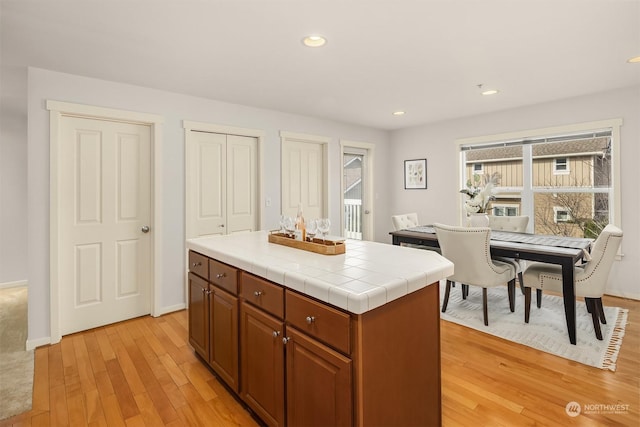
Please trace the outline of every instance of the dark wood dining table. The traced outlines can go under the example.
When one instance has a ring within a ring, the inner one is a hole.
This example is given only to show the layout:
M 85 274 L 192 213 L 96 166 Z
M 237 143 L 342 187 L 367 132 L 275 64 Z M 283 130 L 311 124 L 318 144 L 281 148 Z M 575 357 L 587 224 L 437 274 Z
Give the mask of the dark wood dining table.
M 587 256 L 592 243 L 592 239 L 500 231 L 491 231 L 490 249 L 492 257 L 504 257 L 555 264 L 560 265 L 562 269 L 563 298 L 567 328 L 571 344 L 576 344 L 576 303 L 574 273 L 574 265 Z M 390 232 L 395 246 L 404 243 L 432 247 L 439 247 L 435 229 L 427 225 Z

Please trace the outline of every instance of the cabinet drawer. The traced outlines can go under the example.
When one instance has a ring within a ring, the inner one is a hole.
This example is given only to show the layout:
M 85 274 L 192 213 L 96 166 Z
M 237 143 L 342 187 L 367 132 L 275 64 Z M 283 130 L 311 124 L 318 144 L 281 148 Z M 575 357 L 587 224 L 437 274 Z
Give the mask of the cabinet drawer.
M 212 259 L 209 259 L 209 281 L 234 295 L 238 295 L 238 270 L 235 268 L 228 265 Z
M 193 273 L 207 280 L 208 280 L 208 270 L 209 272 L 208 258 L 205 256 L 193 251 L 189 251 L 189 270 Z
M 242 271 L 241 278 L 241 296 L 248 302 L 282 319 L 284 316 L 284 290 L 282 287 L 250 274 Z
M 349 355 L 351 351 L 350 345 L 351 341 L 350 332 L 350 316 L 345 313 L 321 303 L 288 290 L 285 292 L 286 298 L 286 321 L 293 326 L 322 341 L 342 352 Z

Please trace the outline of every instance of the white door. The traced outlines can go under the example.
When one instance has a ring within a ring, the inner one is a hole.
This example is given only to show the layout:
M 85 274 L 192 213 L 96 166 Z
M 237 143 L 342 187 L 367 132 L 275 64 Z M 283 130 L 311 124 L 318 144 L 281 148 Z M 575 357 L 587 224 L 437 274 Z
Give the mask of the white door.
M 186 147 L 187 162 L 186 169 L 187 223 L 187 238 L 217 234 L 225 234 L 226 194 L 226 135 L 222 134 L 192 131 L 187 134 Z
M 257 138 L 253 137 L 196 131 L 188 131 L 186 137 L 186 199 L 187 203 L 186 220 L 186 237 L 191 238 L 201 236 L 257 230 L 258 217 Z
M 143 315 L 150 313 L 151 242 L 150 205 L 151 180 L 150 159 L 150 126 L 74 117 L 62 117 L 60 130 L 58 195 L 59 199 L 59 270 L 60 331 L 63 335 Z
M 257 207 L 257 187 L 258 183 L 257 172 L 257 138 L 237 135 L 227 135 L 227 186 L 227 233 L 257 230 Z
M 307 219 L 326 217 L 327 213 L 324 198 L 325 191 L 324 152 L 323 144 L 289 139 L 283 139 L 282 144 L 282 215 L 295 216 L 300 205 L 302 206 L 304 215 Z

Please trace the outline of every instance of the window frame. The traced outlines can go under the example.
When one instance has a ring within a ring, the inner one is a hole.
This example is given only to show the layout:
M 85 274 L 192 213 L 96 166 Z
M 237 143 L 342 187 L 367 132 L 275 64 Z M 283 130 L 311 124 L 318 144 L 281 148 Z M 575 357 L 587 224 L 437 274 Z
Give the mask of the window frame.
M 553 159 L 554 164 L 553 171 L 554 175 L 566 175 L 570 174 L 569 162 L 569 158 L 565 156 L 566 157 L 557 157 Z M 560 162 L 558 161 L 563 160 L 564 160 L 564 169 L 560 168 L 559 169 Z
M 459 188 L 463 188 L 465 182 L 465 154 L 461 147 L 474 146 L 481 146 L 508 141 L 523 141 L 540 138 L 550 138 L 562 135 L 567 135 L 605 131 L 611 131 L 611 181 L 610 190 L 604 191 L 596 190 L 592 192 L 610 192 L 610 206 L 609 223 L 621 226 L 621 180 L 620 167 L 621 163 L 620 154 L 622 118 L 613 119 L 578 123 L 560 126 L 523 130 L 505 133 L 458 139 L 454 141 L 459 156 L 458 163 Z M 521 189 L 532 188 L 532 175 L 531 165 L 526 163 L 531 159 L 531 150 L 523 149 L 523 185 Z M 533 218 L 533 191 L 530 196 L 521 198 L 521 215 L 528 215 Z M 459 224 L 464 224 L 466 219 L 463 207 L 463 197 L 458 197 Z M 551 192 L 559 190 L 552 188 L 536 190 L 538 192 Z M 617 256 L 622 253 L 622 244 Z M 531 147 L 531 145 L 523 145 L 523 147 Z

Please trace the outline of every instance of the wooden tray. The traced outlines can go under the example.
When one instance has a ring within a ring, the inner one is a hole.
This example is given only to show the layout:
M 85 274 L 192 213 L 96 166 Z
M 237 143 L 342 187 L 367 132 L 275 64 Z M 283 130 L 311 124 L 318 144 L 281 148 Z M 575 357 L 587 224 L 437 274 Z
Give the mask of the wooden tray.
M 268 236 L 268 242 L 283 245 L 316 253 L 326 255 L 336 255 L 345 253 L 345 246 L 344 241 L 323 241 L 322 239 L 314 238 L 312 242 L 296 240 L 278 232 L 271 232 Z

